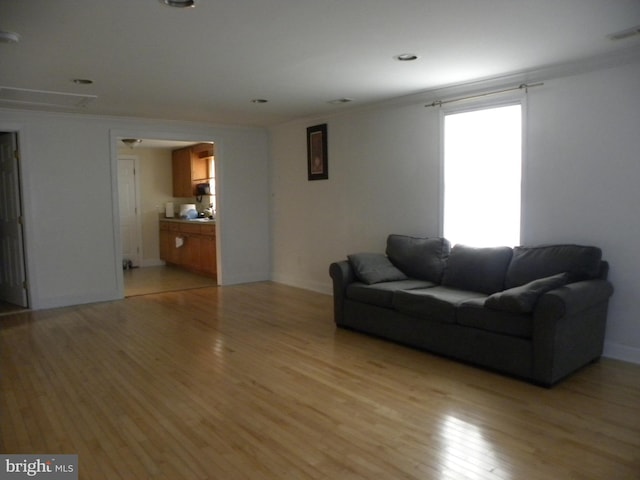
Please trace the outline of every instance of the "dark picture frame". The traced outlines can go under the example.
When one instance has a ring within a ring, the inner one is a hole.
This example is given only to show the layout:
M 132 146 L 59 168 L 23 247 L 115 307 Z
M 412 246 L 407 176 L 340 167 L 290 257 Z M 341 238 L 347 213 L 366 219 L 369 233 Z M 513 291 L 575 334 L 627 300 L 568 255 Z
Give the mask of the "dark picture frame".
M 308 181 L 315 180 L 328 179 L 328 165 L 327 142 L 327 124 L 321 124 L 307 128 L 307 155 L 308 177 Z

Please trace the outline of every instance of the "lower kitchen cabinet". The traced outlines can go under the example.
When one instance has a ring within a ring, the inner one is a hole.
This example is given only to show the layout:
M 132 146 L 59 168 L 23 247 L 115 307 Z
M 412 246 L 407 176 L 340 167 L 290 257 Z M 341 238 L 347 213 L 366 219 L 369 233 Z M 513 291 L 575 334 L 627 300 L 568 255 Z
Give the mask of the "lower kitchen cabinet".
M 216 253 L 215 224 L 202 224 L 186 222 L 160 220 L 160 258 L 166 262 L 204 275 L 217 277 Z
M 215 225 L 211 225 L 210 231 L 203 231 L 203 234 L 201 238 L 200 261 L 204 273 L 211 276 L 217 276 L 216 242 L 215 229 Z

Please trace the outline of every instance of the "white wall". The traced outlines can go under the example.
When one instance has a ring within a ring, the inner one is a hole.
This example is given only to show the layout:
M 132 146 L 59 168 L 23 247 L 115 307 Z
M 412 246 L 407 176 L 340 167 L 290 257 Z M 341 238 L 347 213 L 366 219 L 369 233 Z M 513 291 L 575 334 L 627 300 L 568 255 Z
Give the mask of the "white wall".
M 223 127 L 208 125 L 68 114 L 50 114 L 6 109 L 0 111 L 0 131 L 18 131 L 21 160 L 28 275 L 31 307 L 37 309 L 116 299 L 123 295 L 117 210 L 117 137 L 129 137 L 197 141 L 207 138 L 217 142 L 217 158 L 223 165 L 219 172 L 220 214 L 218 220 L 218 235 L 221 275 L 220 280 L 223 284 L 269 279 L 268 190 L 268 136 L 263 129 Z
M 438 111 L 426 109 L 420 105 L 374 110 L 309 122 L 296 122 L 272 129 L 272 198 L 273 280 L 321 291 L 330 292 L 328 266 L 330 261 L 343 258 L 354 251 L 383 251 L 386 237 L 390 232 L 404 232 L 417 235 L 434 236 L 438 234 L 438 143 L 424 133 L 438 130 Z M 306 154 L 306 126 L 327 121 L 328 127 L 329 179 L 308 182 L 307 177 Z
M 597 245 L 603 249 L 603 255 L 611 264 L 610 279 L 616 289 L 610 303 L 605 350 L 605 355 L 640 362 L 640 325 L 637 314 L 637 289 L 640 284 L 640 257 L 635 247 L 640 234 L 640 104 L 638 89 L 640 82 L 640 64 L 636 64 L 546 82 L 545 86 L 530 93 L 529 112 L 529 146 L 528 150 L 524 237 L 528 243 L 557 242 L 572 242 Z
M 439 172 L 439 113 L 437 108 L 425 108 L 422 100 L 401 102 L 337 116 L 289 123 L 271 128 L 272 181 L 272 256 L 273 280 L 330 293 L 329 263 L 357 251 L 384 251 L 386 236 L 390 233 L 434 236 L 440 233 Z M 640 327 L 635 310 L 635 289 L 640 283 L 640 256 L 636 252 L 636 240 L 639 236 L 640 176 L 640 97 L 637 93 L 640 77 L 640 63 L 631 64 L 555 79 L 545 79 L 545 85 L 528 91 L 527 139 L 522 243 L 570 242 L 600 246 L 611 265 L 610 278 L 616 289 L 611 302 L 605 350 L 606 355 L 640 362 Z M 305 127 L 326 122 L 328 126 L 329 156 L 329 180 L 308 182 L 306 176 Z

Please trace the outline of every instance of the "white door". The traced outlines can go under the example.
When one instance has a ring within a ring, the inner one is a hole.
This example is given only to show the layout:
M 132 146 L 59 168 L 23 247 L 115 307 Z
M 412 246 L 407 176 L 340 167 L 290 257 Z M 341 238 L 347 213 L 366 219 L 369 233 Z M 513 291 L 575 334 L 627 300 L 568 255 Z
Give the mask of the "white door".
M 119 156 L 118 161 L 119 207 L 120 215 L 120 224 L 122 251 L 123 261 L 131 261 L 134 266 L 140 266 L 140 230 L 138 212 L 137 190 L 136 185 L 136 169 L 137 157 L 133 156 Z
M 25 269 L 20 190 L 19 171 L 17 149 L 17 139 L 15 133 L 0 133 L 0 300 L 24 307 L 28 306 Z

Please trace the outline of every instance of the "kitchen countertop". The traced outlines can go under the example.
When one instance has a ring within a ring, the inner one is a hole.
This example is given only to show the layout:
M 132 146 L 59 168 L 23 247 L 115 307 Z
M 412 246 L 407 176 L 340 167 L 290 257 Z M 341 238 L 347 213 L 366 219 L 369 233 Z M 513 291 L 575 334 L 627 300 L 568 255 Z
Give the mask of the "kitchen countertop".
M 211 224 L 215 224 L 216 220 L 210 219 L 201 218 L 193 219 L 169 218 L 160 218 L 160 221 L 179 223 Z

